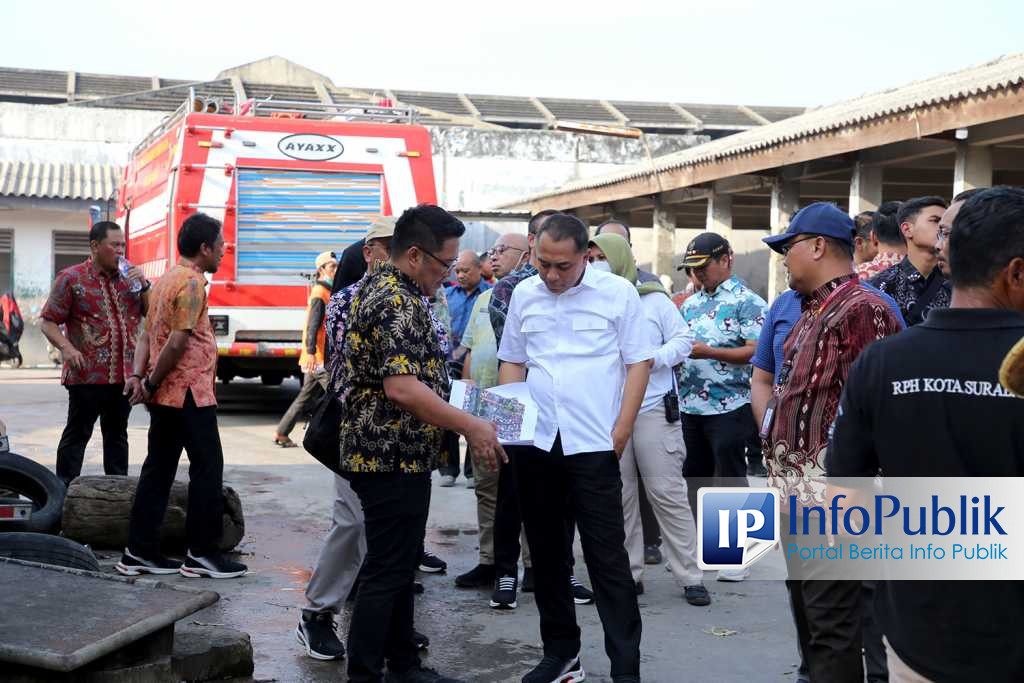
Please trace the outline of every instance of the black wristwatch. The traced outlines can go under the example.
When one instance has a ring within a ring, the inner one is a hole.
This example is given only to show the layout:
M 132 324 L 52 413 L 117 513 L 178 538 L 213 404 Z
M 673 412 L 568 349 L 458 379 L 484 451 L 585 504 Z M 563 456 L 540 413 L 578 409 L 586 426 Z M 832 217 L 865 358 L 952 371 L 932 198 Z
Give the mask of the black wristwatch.
M 139 291 L 139 295 L 146 292 L 152 287 L 152 283 L 148 280 L 146 280 L 143 285 Z
M 143 388 L 151 395 L 155 393 L 159 387 L 159 384 L 154 384 L 150 381 L 148 377 L 143 377 L 142 382 Z

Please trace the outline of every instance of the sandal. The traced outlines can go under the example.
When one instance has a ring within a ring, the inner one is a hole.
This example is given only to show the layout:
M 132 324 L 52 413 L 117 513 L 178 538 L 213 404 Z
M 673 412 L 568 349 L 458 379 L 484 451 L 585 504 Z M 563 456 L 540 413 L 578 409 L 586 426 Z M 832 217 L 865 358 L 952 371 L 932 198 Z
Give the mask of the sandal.
M 288 448 L 297 447 L 297 444 L 287 436 L 284 437 L 280 436 L 274 436 L 274 444 L 282 448 Z

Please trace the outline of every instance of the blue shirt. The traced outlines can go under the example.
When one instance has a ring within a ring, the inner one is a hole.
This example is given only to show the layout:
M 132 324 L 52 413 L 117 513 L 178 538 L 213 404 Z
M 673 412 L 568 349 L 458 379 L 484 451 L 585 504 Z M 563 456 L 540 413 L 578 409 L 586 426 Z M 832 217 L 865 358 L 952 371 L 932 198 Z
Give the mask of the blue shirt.
M 786 290 L 777 297 L 768 310 L 752 361 L 753 366 L 772 374 L 776 384 L 783 359 L 783 345 L 791 330 L 802 314 L 801 305 L 803 296 L 793 290 Z M 886 303 L 905 328 L 906 324 L 894 299 L 866 282 L 861 282 L 862 286 L 879 295 Z
M 472 292 L 468 292 L 460 285 L 455 285 L 444 288 L 448 304 L 448 309 L 451 317 L 452 337 L 453 346 L 458 347 L 461 343 L 462 336 L 468 324 L 473 307 L 479 295 L 493 286 L 482 280 Z
M 764 320 L 766 302 L 737 278 L 733 276 L 720 284 L 711 296 L 702 290 L 687 298 L 680 312 L 694 333 L 694 340 L 718 348 L 737 348 L 758 340 Z M 687 414 L 702 415 L 723 414 L 737 409 L 750 402 L 750 388 L 751 368 L 749 364 L 737 365 L 710 359 L 689 359 L 684 363 L 679 386 L 680 411 Z

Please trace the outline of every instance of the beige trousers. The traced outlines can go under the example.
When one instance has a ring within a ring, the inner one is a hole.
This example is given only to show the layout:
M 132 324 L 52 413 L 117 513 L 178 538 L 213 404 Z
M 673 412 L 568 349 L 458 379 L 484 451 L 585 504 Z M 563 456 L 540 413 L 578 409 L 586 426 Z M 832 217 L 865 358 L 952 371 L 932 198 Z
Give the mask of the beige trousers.
M 660 406 L 638 415 L 633 433 L 620 459 L 620 467 L 623 484 L 622 490 L 626 545 L 634 581 L 639 581 L 643 573 L 643 537 L 639 507 L 637 472 L 642 477 L 650 503 L 661 530 L 663 549 L 677 583 L 681 587 L 702 583 L 703 573 L 697 564 L 696 529 L 688 501 L 686 484 L 682 472 L 685 448 L 679 423 L 668 423 Z
M 494 547 L 494 525 L 500 469 L 488 469 L 481 466 L 474 467 L 475 491 L 477 503 L 478 526 L 479 532 L 479 563 L 487 565 L 495 564 Z M 520 535 L 521 553 L 524 567 L 532 567 L 529 548 L 526 539 L 524 529 Z M 471 457 L 467 452 L 466 457 Z

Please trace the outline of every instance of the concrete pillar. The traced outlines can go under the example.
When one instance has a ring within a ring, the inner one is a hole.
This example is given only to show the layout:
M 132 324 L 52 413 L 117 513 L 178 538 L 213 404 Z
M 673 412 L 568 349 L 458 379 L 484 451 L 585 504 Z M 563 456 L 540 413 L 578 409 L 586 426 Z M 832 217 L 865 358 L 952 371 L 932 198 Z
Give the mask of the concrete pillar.
M 866 166 L 857 161 L 854 166 L 850 184 L 849 201 L 849 214 L 852 218 L 863 211 L 876 211 L 882 202 L 882 177 L 883 169 L 879 166 Z
M 991 147 L 975 145 L 970 145 L 965 142 L 957 142 L 956 151 L 953 192 L 954 196 L 965 190 L 991 186 L 993 181 L 993 164 Z
M 660 199 L 656 199 L 652 223 L 654 245 L 653 272 L 657 275 L 667 275 L 671 278 L 674 274 L 675 242 L 676 221 L 674 212 L 668 206 L 663 204 Z
M 732 195 L 711 192 L 708 199 L 706 227 L 707 230 L 717 232 L 727 239 L 731 237 L 732 229 Z
M 776 181 L 772 188 L 770 218 L 770 228 L 773 235 L 783 233 L 788 226 L 791 218 L 799 208 L 799 181 L 786 181 L 781 179 Z M 768 286 L 768 298 L 770 302 L 779 294 L 788 288 L 787 274 L 780 255 L 773 251 L 769 250 L 770 260 Z

